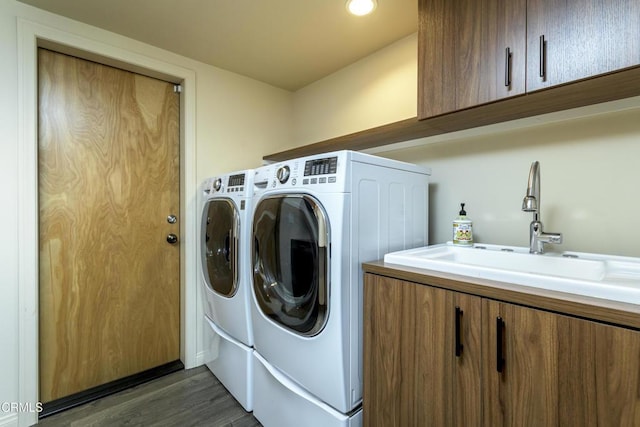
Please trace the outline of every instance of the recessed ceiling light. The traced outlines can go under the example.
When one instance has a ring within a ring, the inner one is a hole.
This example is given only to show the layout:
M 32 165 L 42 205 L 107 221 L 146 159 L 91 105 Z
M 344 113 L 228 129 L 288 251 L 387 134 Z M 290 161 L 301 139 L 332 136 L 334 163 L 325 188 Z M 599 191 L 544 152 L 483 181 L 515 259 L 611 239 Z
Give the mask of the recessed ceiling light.
M 346 6 L 348 11 L 352 14 L 357 16 L 361 16 L 366 15 L 372 12 L 376 8 L 377 4 L 377 0 L 347 0 Z

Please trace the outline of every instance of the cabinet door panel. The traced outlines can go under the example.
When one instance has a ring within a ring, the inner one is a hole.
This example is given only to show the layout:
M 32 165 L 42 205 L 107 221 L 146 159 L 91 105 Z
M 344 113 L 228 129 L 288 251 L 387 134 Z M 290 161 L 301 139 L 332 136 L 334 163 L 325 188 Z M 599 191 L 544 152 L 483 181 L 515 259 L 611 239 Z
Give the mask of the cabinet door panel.
M 556 315 L 544 312 L 489 300 L 483 300 L 483 342 L 485 390 L 484 403 L 484 426 L 518 426 L 522 425 L 537 426 L 557 425 L 557 352 Z M 499 316 L 504 321 L 502 348 L 504 359 L 504 365 L 500 373 L 497 368 L 499 330 L 496 320 Z
M 457 307 L 462 311 L 459 315 L 459 332 L 455 327 L 455 317 L 453 321 L 454 347 L 457 333 L 462 347 L 459 356 L 454 358 L 455 348 L 451 349 L 452 356 L 455 360 L 453 372 L 454 376 L 453 401 L 453 425 L 470 427 L 482 425 L 482 400 L 481 361 L 482 357 L 481 344 L 481 324 L 482 320 L 481 311 L 481 298 L 461 293 L 451 293 L 455 305 L 450 310 L 452 315 L 456 316 L 455 307 Z
M 599 75 L 640 64 L 640 3 L 636 0 L 527 0 L 527 88 L 528 92 Z M 543 66 L 545 77 L 540 76 L 541 57 L 540 36 L 544 36 L 543 54 L 545 58 Z
M 479 60 L 482 65 L 483 84 L 486 85 L 486 99 L 479 99 L 481 103 L 489 102 L 518 95 L 524 94 L 526 89 L 526 0 L 483 0 L 482 11 L 483 32 L 482 37 L 483 44 L 482 53 Z M 510 58 L 506 58 L 506 51 L 508 47 L 510 54 Z
M 430 117 L 457 110 L 456 93 L 456 85 L 457 73 L 455 69 L 456 39 L 456 0 L 419 0 L 418 44 L 418 118 Z
M 558 316 L 559 364 L 559 425 L 604 426 L 640 426 L 640 332 L 630 330 L 564 316 Z
M 499 99 L 525 93 L 526 0 L 419 0 L 418 94 L 418 118 L 425 118 L 472 107 Z M 512 56 L 508 63 L 505 54 L 508 46 Z M 509 66 L 509 84 L 505 85 L 507 66 Z
M 451 425 L 450 403 L 452 399 L 451 371 L 452 367 L 450 322 L 445 322 L 445 308 L 449 297 L 446 291 L 389 278 L 365 274 L 364 377 L 363 413 L 365 426 L 430 426 Z

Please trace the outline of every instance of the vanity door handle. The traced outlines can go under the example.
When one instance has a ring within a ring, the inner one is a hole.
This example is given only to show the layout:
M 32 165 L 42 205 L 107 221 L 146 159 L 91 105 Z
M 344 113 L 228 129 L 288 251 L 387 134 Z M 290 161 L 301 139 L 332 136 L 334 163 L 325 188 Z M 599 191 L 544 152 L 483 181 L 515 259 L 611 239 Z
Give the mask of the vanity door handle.
M 464 347 L 462 343 L 461 330 L 461 319 L 463 315 L 463 310 L 459 309 L 461 308 L 457 306 L 455 308 L 455 357 L 461 357 Z
M 502 373 L 504 368 L 505 363 L 504 356 L 504 335 L 505 323 L 501 317 L 496 317 L 496 354 L 496 366 L 497 372 Z

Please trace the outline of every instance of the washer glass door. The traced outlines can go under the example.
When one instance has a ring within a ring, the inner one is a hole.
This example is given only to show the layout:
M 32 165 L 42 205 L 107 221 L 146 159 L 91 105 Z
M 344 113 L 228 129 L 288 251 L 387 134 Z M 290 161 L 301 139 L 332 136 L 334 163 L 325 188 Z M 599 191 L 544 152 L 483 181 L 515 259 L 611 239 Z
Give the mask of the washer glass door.
M 237 255 L 239 215 L 235 206 L 230 199 L 210 199 L 206 204 L 203 211 L 202 228 L 202 263 L 204 271 L 205 280 L 209 288 L 220 295 L 231 298 L 237 291 L 238 274 L 237 269 Z
M 308 195 L 285 194 L 266 197 L 257 204 L 254 215 L 253 236 L 253 287 L 258 307 L 266 316 L 281 325 L 303 335 L 312 336 L 321 331 L 326 322 L 328 312 L 329 242 L 329 225 L 325 211 L 316 199 Z

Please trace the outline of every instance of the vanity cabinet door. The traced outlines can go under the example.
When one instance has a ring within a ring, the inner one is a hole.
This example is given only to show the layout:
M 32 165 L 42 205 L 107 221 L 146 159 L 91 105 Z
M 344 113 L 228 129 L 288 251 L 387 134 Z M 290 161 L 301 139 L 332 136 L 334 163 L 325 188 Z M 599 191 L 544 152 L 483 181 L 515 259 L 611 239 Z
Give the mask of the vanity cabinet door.
M 385 277 L 366 274 L 364 285 L 364 368 L 363 412 L 364 426 L 408 426 L 451 425 L 451 411 L 446 408 L 452 398 L 451 359 L 446 357 L 444 349 L 452 347 L 450 322 L 443 322 L 448 292 Z
M 418 117 L 422 119 L 472 107 L 508 97 L 523 94 L 525 90 L 526 30 L 526 0 L 419 0 L 418 49 Z
M 400 280 L 366 273 L 364 285 L 364 374 L 363 413 L 365 426 L 479 426 L 481 421 L 480 330 L 480 298 L 465 295 Z
M 640 64 L 640 1 L 634 0 L 527 0 L 527 92 L 545 88 L 612 72 Z
M 558 315 L 557 325 L 558 339 L 558 425 L 603 426 L 640 426 L 640 332 L 624 328 Z
M 557 425 L 558 403 L 557 399 L 558 391 L 558 344 L 555 314 L 505 303 L 484 299 L 482 309 L 483 319 L 483 373 L 485 381 L 484 387 L 484 425 L 493 427 L 508 426 L 548 426 Z
M 448 353 L 453 355 L 453 380 L 454 384 L 452 405 L 453 413 L 453 425 L 462 427 L 482 426 L 482 381 L 481 377 L 482 351 L 481 347 L 482 331 L 482 319 L 481 315 L 482 299 L 478 297 L 466 294 L 454 292 L 449 292 L 454 301 L 453 306 L 448 303 L 448 312 L 454 315 L 453 339 L 454 343 L 453 351 Z
M 640 332 L 596 322 L 485 299 L 483 303 L 483 369 L 485 381 L 484 398 L 484 426 L 518 426 L 522 425 L 543 426 L 640 426 Z

